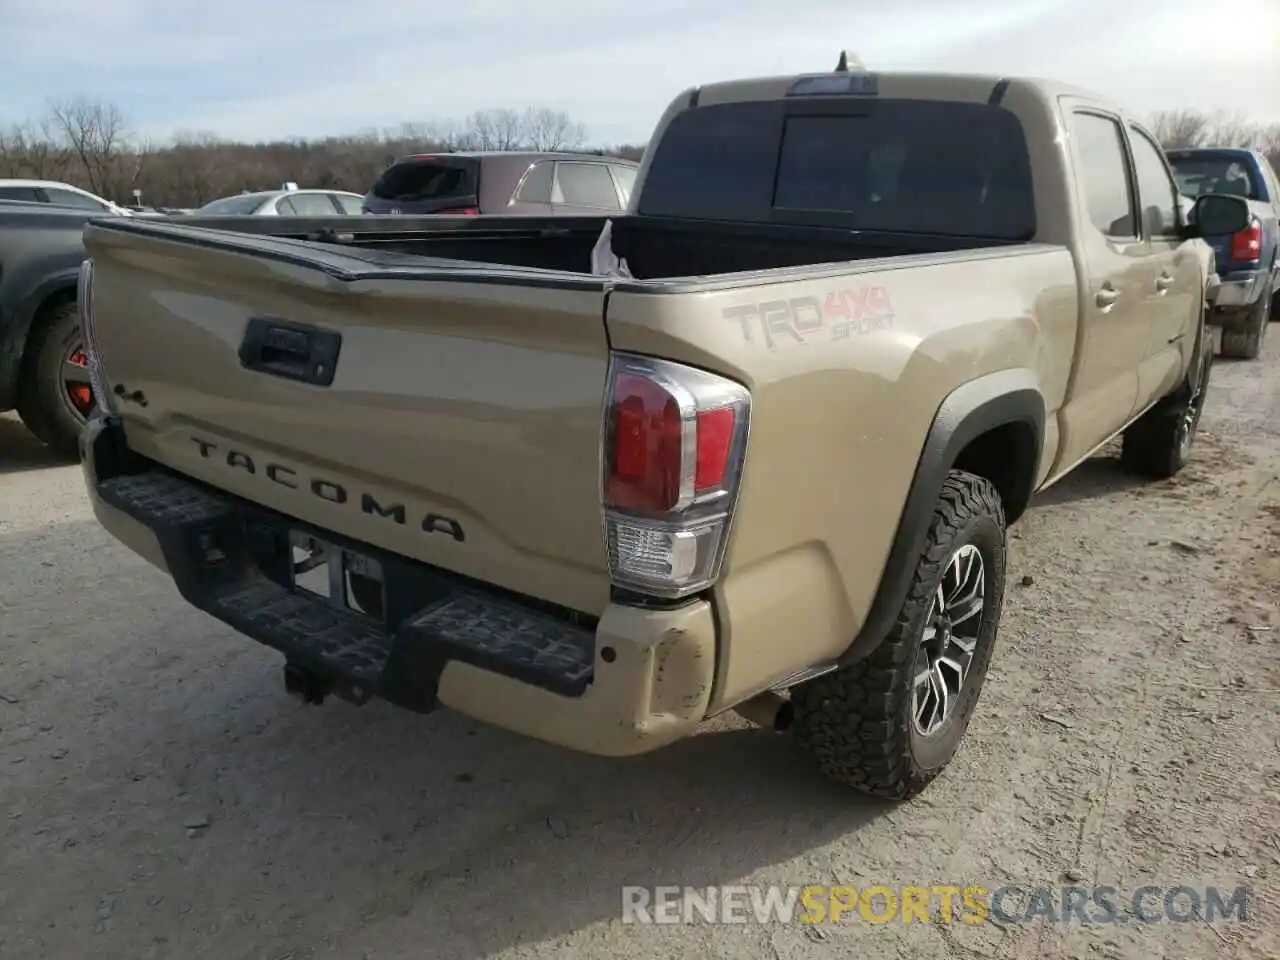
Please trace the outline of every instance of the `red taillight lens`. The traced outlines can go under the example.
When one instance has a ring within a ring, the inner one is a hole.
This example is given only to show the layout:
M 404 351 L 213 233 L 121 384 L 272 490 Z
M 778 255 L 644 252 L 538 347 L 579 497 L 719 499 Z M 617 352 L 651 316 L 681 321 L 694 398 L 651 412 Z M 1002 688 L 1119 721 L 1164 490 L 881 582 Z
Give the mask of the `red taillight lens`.
M 611 570 L 615 583 L 657 595 L 676 598 L 706 587 L 716 578 L 741 474 L 750 410 L 750 394 L 739 383 L 680 364 L 615 354 L 611 366 L 604 438 L 602 492 Z
M 437 215 L 450 215 L 473 216 L 479 215 L 480 211 L 478 207 L 460 207 L 458 208 L 450 208 L 437 211 Z
M 1262 242 L 1261 227 L 1259 221 L 1255 221 L 1246 228 L 1232 235 L 1229 252 L 1230 259 L 1234 261 L 1255 261 L 1260 259 Z
M 606 496 L 611 504 L 622 509 L 659 513 L 674 509 L 680 498 L 682 454 L 682 421 L 678 401 L 657 383 L 636 374 L 620 374 L 614 382 L 612 429 L 613 439 L 611 468 L 606 475 Z
M 694 486 L 695 494 L 718 488 L 723 482 L 728 463 L 736 425 L 735 409 L 727 407 L 698 413 L 696 419 L 696 461 Z

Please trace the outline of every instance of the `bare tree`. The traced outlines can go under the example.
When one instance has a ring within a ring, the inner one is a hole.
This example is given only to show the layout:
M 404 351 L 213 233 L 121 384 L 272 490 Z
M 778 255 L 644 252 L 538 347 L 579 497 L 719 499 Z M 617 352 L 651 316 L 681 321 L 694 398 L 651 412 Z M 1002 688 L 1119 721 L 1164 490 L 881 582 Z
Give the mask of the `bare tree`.
M 525 131 L 521 115 L 515 111 L 507 108 L 497 108 L 473 113 L 466 122 L 467 134 L 461 139 L 470 141 L 469 149 L 506 151 L 525 147 Z
M 164 146 L 129 137 L 122 113 L 110 104 L 83 98 L 53 105 L 45 118 L 0 132 L 0 176 L 21 176 L 65 180 L 118 202 L 130 203 L 135 190 L 141 191 L 145 204 L 163 207 L 190 207 L 248 190 L 276 189 L 285 180 L 364 193 L 393 160 L 406 155 L 472 149 L 572 149 L 586 142 L 585 128 L 563 112 L 537 107 L 484 109 L 467 117 L 424 122 L 409 122 L 383 129 L 365 129 L 354 135 L 321 139 L 248 143 L 227 141 L 207 132 L 182 132 Z M 643 153 L 644 145 L 633 145 L 600 152 L 637 158 Z
M 1194 147 L 1202 144 L 1209 124 L 1208 117 L 1191 110 L 1162 111 L 1151 118 L 1152 131 L 1163 146 L 1168 149 Z
M 122 114 L 114 105 L 84 98 L 53 104 L 50 109 L 51 124 L 80 163 L 90 191 L 103 196 L 110 192 L 118 175 L 119 156 L 124 145 L 125 133 Z
M 530 107 L 523 113 L 522 126 L 527 145 L 532 149 L 549 151 L 577 149 L 585 142 L 587 134 L 584 126 L 574 121 L 567 113 L 546 108 L 536 108 Z
M 1258 125 L 1250 121 L 1242 115 L 1219 112 L 1214 114 L 1208 121 L 1206 135 L 1207 145 L 1230 147 L 1242 147 L 1254 145 L 1260 137 L 1261 131 Z

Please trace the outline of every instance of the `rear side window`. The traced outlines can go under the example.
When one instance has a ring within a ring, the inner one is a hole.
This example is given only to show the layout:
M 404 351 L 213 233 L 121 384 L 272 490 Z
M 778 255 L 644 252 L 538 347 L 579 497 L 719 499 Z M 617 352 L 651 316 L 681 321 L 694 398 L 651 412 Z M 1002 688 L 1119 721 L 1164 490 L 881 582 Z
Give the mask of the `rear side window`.
M 618 187 L 622 203 L 625 207 L 630 201 L 637 175 L 636 168 L 627 166 L 615 165 L 610 167 Z
M 332 194 L 330 196 L 333 201 L 337 203 L 342 213 L 349 215 L 358 215 L 362 213 L 362 205 L 361 198 L 342 194 Z
M 1081 167 L 1078 173 L 1090 221 L 1105 236 L 1117 239 L 1137 237 L 1133 198 L 1129 182 L 1122 132 L 1118 122 L 1096 114 L 1077 113 L 1072 116 L 1072 133 Z
M 428 160 L 407 160 L 395 164 L 384 172 L 371 188 L 373 195 L 383 200 L 406 202 L 418 200 L 432 200 L 473 195 L 476 191 L 475 165 L 455 161 L 447 163 Z
M 240 195 L 213 201 L 199 208 L 197 212 L 201 214 L 234 216 L 254 214 L 263 204 L 265 198 L 259 194 L 254 195 Z
M 515 199 L 520 202 L 537 203 L 551 203 L 554 174 L 554 163 L 544 161 L 534 164 L 525 176 L 518 189 Z
M 36 188 L 23 186 L 0 186 L 0 200 L 20 201 L 29 202 L 44 202 L 37 192 Z
M 638 212 L 654 216 L 809 225 L 905 233 L 921 233 L 1017 240 L 1029 239 L 1035 232 L 1034 198 L 1029 158 L 1022 128 L 1011 112 L 987 105 L 956 102 L 872 99 L 815 104 L 792 100 L 722 104 L 685 111 L 674 119 L 656 147 Z
M 612 178 L 606 165 L 599 163 L 561 162 L 557 165 L 557 176 L 560 194 L 565 204 L 610 209 L 620 209 L 618 195 Z
M 285 215 L 294 215 L 312 217 L 330 217 L 338 215 L 328 195 L 324 194 L 296 194 L 287 198 L 282 198 L 278 206 L 278 212 Z

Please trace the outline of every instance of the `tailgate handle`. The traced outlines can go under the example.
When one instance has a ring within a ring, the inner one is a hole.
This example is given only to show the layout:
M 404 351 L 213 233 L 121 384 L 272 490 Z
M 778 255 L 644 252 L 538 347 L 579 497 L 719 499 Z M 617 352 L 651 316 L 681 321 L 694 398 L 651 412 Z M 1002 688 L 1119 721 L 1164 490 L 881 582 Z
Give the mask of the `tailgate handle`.
M 239 352 L 242 368 L 311 384 L 327 386 L 332 384 L 341 343 L 341 334 L 271 317 L 255 317 L 250 319 Z

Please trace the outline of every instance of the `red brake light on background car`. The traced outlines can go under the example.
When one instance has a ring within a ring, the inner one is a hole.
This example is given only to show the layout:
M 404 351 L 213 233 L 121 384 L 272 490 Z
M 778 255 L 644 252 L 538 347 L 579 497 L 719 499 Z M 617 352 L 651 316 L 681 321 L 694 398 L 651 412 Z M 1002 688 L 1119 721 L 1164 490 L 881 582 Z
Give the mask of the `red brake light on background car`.
M 458 208 L 450 208 L 437 211 L 437 215 L 448 215 L 475 216 L 479 215 L 480 211 L 478 207 L 460 207 Z
M 1244 262 L 1260 260 L 1262 242 L 1261 225 L 1259 221 L 1255 220 L 1247 227 L 1231 236 L 1229 255 L 1231 260 Z
M 611 573 L 616 584 L 663 597 L 681 597 L 702 589 L 716 581 L 743 466 L 750 413 L 750 395 L 743 386 L 725 378 L 680 364 L 615 353 L 611 362 L 602 456 L 602 495 Z

